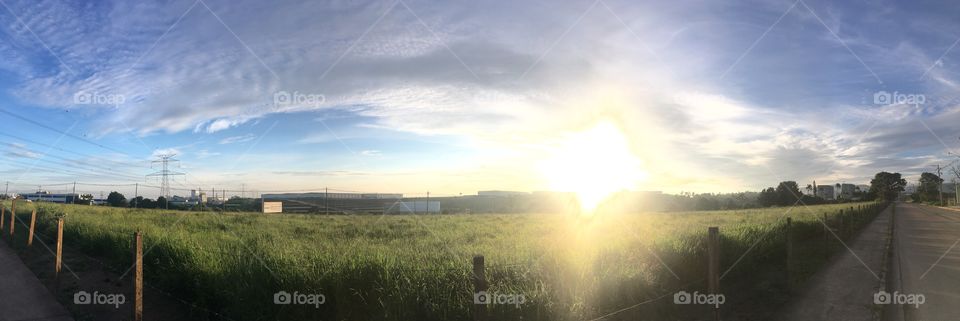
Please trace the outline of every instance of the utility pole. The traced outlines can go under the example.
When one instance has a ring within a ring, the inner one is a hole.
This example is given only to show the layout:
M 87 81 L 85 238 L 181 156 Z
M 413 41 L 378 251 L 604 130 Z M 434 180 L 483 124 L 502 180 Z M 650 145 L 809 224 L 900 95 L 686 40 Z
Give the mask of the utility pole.
M 135 201 L 138 197 L 138 189 L 139 183 L 135 183 Z M 140 200 L 136 201 L 135 208 L 138 208 L 139 206 L 139 201 Z
M 324 214 L 327 215 L 329 214 L 328 200 L 329 200 L 328 188 L 326 187 L 325 186 L 324 199 Z
M 940 181 L 938 185 L 938 191 L 940 203 L 940 206 L 944 206 L 943 198 L 942 185 L 943 180 L 942 177 L 942 168 L 938 163 L 936 166 L 938 179 L 940 179 Z

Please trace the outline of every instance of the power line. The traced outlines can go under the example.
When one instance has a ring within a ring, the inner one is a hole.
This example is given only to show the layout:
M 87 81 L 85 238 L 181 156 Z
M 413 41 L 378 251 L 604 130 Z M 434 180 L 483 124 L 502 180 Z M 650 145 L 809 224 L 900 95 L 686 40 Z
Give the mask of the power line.
M 28 164 L 14 161 L 7 159 L 0 159 L 0 162 L 15 166 L 14 168 L 2 171 L 3 172 L 17 173 L 21 171 L 25 171 L 26 169 L 30 169 L 32 174 L 48 174 L 69 177 L 74 178 L 78 176 L 90 176 L 101 177 L 105 175 L 94 173 L 87 173 L 57 168 L 53 168 L 40 166 L 36 166 L 35 164 Z M 23 169 L 17 168 L 17 166 L 23 167 Z M 124 179 L 129 179 L 131 178 L 126 178 L 120 177 Z M 41 170 L 39 172 L 35 170 Z
M 40 154 L 40 157 L 33 160 L 37 161 L 41 161 L 61 166 L 65 166 L 69 168 L 76 168 L 86 170 L 93 172 L 99 172 L 96 174 L 107 175 L 112 175 L 122 177 L 126 177 L 127 179 L 134 178 L 139 178 L 139 176 L 126 172 L 119 172 L 114 168 L 85 163 L 86 162 L 79 162 L 67 158 L 49 154 Z M 9 155 L 2 155 L 1 157 L 12 159 L 22 158 Z M 48 157 L 62 160 L 64 162 L 57 162 L 43 158 Z
M 125 162 L 104 158 L 81 153 L 56 146 L 44 143 L 14 135 L 6 133 L 0 132 L 0 136 L 4 136 L 36 145 L 42 146 L 53 149 L 83 157 L 94 159 L 100 161 L 109 162 L 124 166 L 134 166 L 147 167 L 145 163 L 139 162 Z
M 107 150 L 130 156 L 130 155 L 124 152 L 101 144 L 93 141 L 55 128 L 41 123 L 28 118 L 9 111 L 0 107 L 0 112 L 35 125 L 58 133 L 68 137 L 100 147 Z
M 75 170 L 67 169 L 57 169 L 46 167 L 37 167 L 36 164 L 28 164 L 19 162 L 15 162 L 18 158 L 5 155 L 0 155 L 0 157 L 5 158 L 7 162 L 34 169 L 44 169 L 51 172 L 58 173 L 65 173 L 75 175 L 83 175 L 110 176 L 125 179 L 139 179 L 139 177 L 127 174 L 119 173 L 107 169 L 87 168 L 41 158 L 36 160 L 58 166 L 63 166 L 65 167 L 88 171 L 89 173 L 80 172 Z

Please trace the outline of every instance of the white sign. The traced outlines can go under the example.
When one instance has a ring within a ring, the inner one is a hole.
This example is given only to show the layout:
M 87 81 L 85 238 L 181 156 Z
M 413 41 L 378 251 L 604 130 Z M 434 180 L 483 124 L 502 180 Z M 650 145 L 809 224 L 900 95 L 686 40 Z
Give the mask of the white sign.
M 282 213 L 283 211 L 283 203 L 281 202 L 263 202 L 263 213 Z

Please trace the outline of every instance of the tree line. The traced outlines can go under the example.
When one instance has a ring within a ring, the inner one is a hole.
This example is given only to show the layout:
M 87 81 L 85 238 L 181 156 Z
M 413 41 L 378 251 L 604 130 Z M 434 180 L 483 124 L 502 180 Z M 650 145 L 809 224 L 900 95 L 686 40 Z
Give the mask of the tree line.
M 799 185 L 794 181 L 782 181 L 775 187 L 769 187 L 761 191 L 757 198 L 757 203 L 762 207 L 822 204 L 832 202 L 817 195 L 803 194 L 800 190 Z M 907 183 L 900 173 L 878 172 L 870 182 L 870 188 L 866 191 L 855 191 L 854 196 L 865 201 L 871 201 L 879 199 L 890 201 L 896 200 L 900 192 L 904 191 Z

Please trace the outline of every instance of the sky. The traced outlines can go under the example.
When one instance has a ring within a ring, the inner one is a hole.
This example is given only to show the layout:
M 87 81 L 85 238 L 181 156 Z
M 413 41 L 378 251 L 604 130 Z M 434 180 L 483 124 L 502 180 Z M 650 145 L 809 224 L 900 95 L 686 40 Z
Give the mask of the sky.
M 96 194 L 113 190 L 150 196 L 158 194 L 156 156 L 177 154 L 173 170 L 184 173 L 170 183 L 179 195 L 188 189 L 270 192 L 331 190 L 442 195 L 474 194 L 479 190 L 549 190 L 575 183 L 556 176 L 586 180 L 615 176 L 615 188 L 677 192 L 731 192 L 761 189 L 781 181 L 865 183 L 878 171 L 901 172 L 914 182 L 920 173 L 957 159 L 947 153 L 960 147 L 960 108 L 957 104 L 960 64 L 960 8 L 946 1 L 635 1 L 613 0 L 561 1 L 276 1 L 212 0 L 128 1 L 0 0 L 0 177 L 13 191 L 72 190 Z M 570 146 L 609 146 L 629 151 L 629 161 L 611 163 L 600 150 L 592 158 L 570 153 Z M 544 173 L 560 157 L 565 167 Z M 615 127 L 613 136 L 590 136 Z

